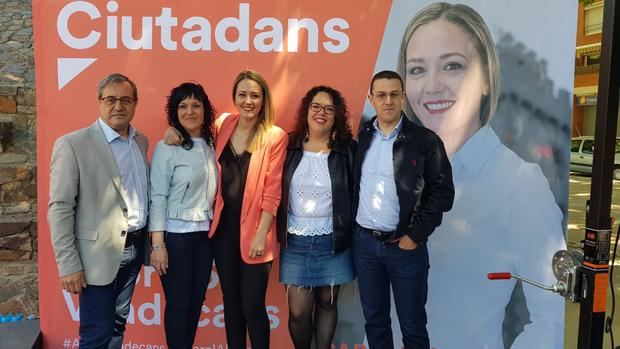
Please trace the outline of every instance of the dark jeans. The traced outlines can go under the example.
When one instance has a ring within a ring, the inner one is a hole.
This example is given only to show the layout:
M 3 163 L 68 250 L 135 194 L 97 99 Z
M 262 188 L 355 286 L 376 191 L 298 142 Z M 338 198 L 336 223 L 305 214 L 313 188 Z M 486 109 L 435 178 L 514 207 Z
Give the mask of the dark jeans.
M 239 239 L 232 234 L 227 234 L 219 229 L 212 240 L 215 260 L 223 296 L 226 336 L 229 349 L 246 349 L 246 330 L 249 335 L 252 349 L 269 349 L 270 327 L 265 305 L 265 300 L 271 263 L 251 264 L 244 263 L 241 258 Z
M 353 254 L 359 285 L 361 302 L 366 323 L 365 328 L 370 348 L 384 349 L 393 347 L 393 341 L 390 316 L 390 284 L 393 291 L 396 308 L 402 334 L 404 348 L 408 349 L 419 348 L 428 349 L 430 345 L 426 328 L 427 321 L 425 307 L 427 296 L 427 279 L 429 266 L 427 249 L 426 244 L 420 244 L 415 250 L 407 251 L 400 249 L 397 244 L 384 243 L 378 240 L 357 224 L 354 230 Z
M 88 285 L 83 291 L 79 298 L 80 326 L 79 330 L 80 338 L 79 348 L 84 349 L 96 348 L 101 349 L 107 348 L 114 349 L 121 349 L 127 318 L 129 314 L 131 299 L 134 291 L 136 280 L 142 266 L 144 255 L 144 240 L 138 239 L 125 247 L 121 261 L 120 267 L 115 279 L 110 284 L 103 286 Z
M 207 236 L 207 232 L 190 232 L 188 233 L 166 233 L 166 247 L 168 254 L 168 272 L 161 279 L 166 301 L 164 319 L 164 325 L 168 349 L 192 349 L 204 300 L 211 273 L 213 260 L 211 243 Z

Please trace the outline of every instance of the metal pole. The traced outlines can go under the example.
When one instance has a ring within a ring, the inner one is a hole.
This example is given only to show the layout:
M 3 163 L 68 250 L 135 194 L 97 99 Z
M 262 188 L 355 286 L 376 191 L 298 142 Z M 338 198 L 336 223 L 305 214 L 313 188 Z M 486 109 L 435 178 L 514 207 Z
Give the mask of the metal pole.
M 580 307 L 578 342 L 578 349 L 591 349 L 602 348 L 603 344 L 608 278 L 608 270 L 611 226 L 610 209 L 612 193 L 612 177 L 614 165 L 620 79 L 620 8 L 615 0 L 605 0 L 602 39 L 595 136 L 595 147 L 590 200 L 586 215 L 586 230 L 585 234 L 582 291 L 582 299 Z

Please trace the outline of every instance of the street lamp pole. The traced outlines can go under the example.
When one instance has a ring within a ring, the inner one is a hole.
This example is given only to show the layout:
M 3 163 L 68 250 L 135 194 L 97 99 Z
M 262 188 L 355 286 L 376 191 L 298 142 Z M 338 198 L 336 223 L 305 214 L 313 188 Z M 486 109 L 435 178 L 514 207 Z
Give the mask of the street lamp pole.
M 584 255 L 582 281 L 582 298 L 580 306 L 578 349 L 591 349 L 602 348 L 603 344 L 607 292 L 609 271 L 608 267 L 612 221 L 610 217 L 610 211 L 612 192 L 612 178 L 614 166 L 616 135 L 620 89 L 620 4 L 615 0 L 605 0 L 602 39 L 600 68 L 597 103 L 595 138 L 595 147 L 589 207 L 586 211 L 586 229 L 584 243 Z

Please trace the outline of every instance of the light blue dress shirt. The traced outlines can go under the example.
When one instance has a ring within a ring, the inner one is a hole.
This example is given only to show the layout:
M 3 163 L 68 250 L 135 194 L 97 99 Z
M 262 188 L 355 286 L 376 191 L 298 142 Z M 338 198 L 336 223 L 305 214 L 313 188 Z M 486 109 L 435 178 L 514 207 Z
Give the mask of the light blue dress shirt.
M 363 227 L 370 229 L 388 232 L 395 231 L 399 220 L 400 209 L 394 177 L 393 150 L 393 144 L 402 127 L 402 115 L 396 127 L 388 136 L 380 130 L 376 118 L 373 124 L 374 130 L 371 143 L 362 164 L 360 183 L 359 200 L 356 222 Z
M 510 272 L 549 286 L 556 281 L 551 268 L 552 255 L 558 250 L 566 248 L 562 225 L 563 214 L 556 203 L 546 178 L 537 164 L 527 163 L 502 143 L 491 127 L 485 126 L 476 132 L 451 158 L 455 195 L 453 209 L 443 215 L 443 222 L 429 238 L 428 245 L 431 269 L 429 276 L 428 302 L 426 307 L 428 314 L 428 330 L 432 347 L 441 349 L 465 347 L 470 348 L 503 348 L 502 329 L 506 305 L 510 299 L 515 280 L 489 281 L 486 275 L 491 272 Z M 557 349 L 563 347 L 564 299 L 553 293 L 525 284 L 523 288 L 531 320 L 513 343 L 512 349 Z
M 129 138 L 125 139 L 109 126 L 99 117 L 99 124 L 110 147 L 114 157 L 121 176 L 122 188 L 125 192 L 128 202 L 126 202 L 128 212 L 128 232 L 136 231 L 142 228 L 146 225 L 148 211 L 147 184 L 147 175 L 146 160 L 135 140 L 136 131 L 133 127 L 129 126 Z

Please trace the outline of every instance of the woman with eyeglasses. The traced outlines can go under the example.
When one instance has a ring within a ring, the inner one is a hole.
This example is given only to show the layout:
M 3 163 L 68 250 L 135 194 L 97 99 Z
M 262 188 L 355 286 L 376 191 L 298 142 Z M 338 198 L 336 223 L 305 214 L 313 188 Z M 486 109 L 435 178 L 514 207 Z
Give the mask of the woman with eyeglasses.
M 339 91 L 326 86 L 317 86 L 309 90 L 303 98 L 297 112 L 295 127 L 290 137 L 282 182 L 282 201 L 277 213 L 277 227 L 278 239 L 281 245 L 280 282 L 286 285 L 289 309 L 289 332 L 296 349 L 310 348 L 313 336 L 317 348 L 330 348 L 338 320 L 337 305 L 339 286 L 354 280 L 354 275 L 351 251 L 351 222 L 352 166 L 355 147 L 348 119 L 348 112 L 345 100 Z
M 152 158 L 150 179 L 151 185 L 149 228 L 151 235 L 151 264 L 160 276 L 166 301 L 164 316 L 164 326 L 168 347 L 182 349 L 192 348 L 200 315 L 211 273 L 213 257 L 211 243 L 207 235 L 210 230 L 214 199 L 217 187 L 217 173 L 214 148 L 214 138 L 212 127 L 215 111 L 201 85 L 193 83 L 184 83 L 172 89 L 166 105 L 168 124 L 178 132 L 182 139 L 181 146 L 170 146 L 161 141 L 157 144 Z

